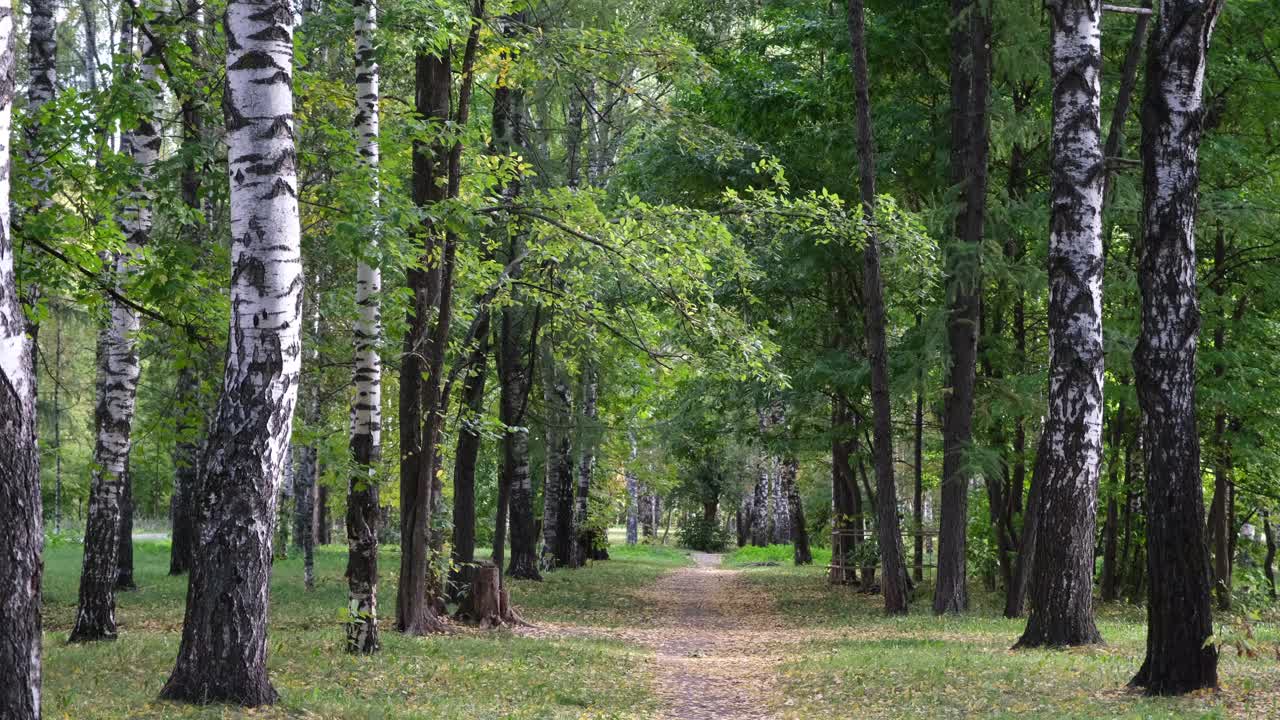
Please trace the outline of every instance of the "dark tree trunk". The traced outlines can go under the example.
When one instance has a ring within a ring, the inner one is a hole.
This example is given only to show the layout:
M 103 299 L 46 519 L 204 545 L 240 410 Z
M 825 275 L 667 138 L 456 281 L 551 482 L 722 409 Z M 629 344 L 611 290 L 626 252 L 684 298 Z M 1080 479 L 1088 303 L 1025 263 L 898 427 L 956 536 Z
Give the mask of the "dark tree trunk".
M 581 455 L 577 471 L 577 482 L 573 511 L 574 547 L 571 566 L 581 567 L 587 559 L 599 559 L 606 539 L 599 537 L 597 532 L 590 527 L 590 496 L 593 476 L 595 471 L 595 446 L 597 430 L 596 425 L 598 417 L 598 382 L 594 364 L 589 360 L 584 360 L 582 378 L 581 412 L 579 416 L 579 440 Z
M 913 447 L 914 476 L 913 491 L 913 522 L 914 526 L 913 575 L 917 582 L 923 581 L 924 547 L 923 522 L 923 412 L 924 404 L 922 388 L 918 385 L 915 394 L 914 434 Z M 921 323 L 917 315 L 917 327 Z
M 120 529 L 118 533 L 119 547 L 117 554 L 117 571 L 116 590 L 125 591 L 137 590 L 134 574 L 133 544 L 132 540 L 134 507 L 132 488 L 133 484 L 130 470 L 127 466 L 123 478 L 120 505 L 121 516 L 120 523 Z
M 300 341 L 302 285 L 291 79 L 293 65 L 292 8 L 285 2 L 263 4 L 232 0 L 226 9 L 226 98 L 232 246 L 231 319 L 223 387 L 201 470 L 197 548 L 190 575 L 183 631 L 175 668 L 160 694 L 163 698 L 195 703 L 225 702 L 247 706 L 270 704 L 278 697 L 267 676 L 268 595 L 278 486 L 289 443 L 300 372 Z
M 1126 435 L 1125 421 L 1127 408 L 1123 400 L 1119 405 L 1112 421 L 1111 457 L 1108 464 L 1109 476 L 1107 495 L 1106 521 L 1104 528 L 1104 543 L 1101 594 L 1103 602 L 1113 602 L 1119 597 L 1119 585 L 1118 552 L 1120 515 L 1119 508 L 1119 497 L 1123 490 L 1121 486 L 1120 472 Z
M 188 365 L 180 370 L 177 378 L 178 414 L 177 425 L 175 429 L 178 439 L 173 452 L 174 480 L 170 509 L 171 515 L 171 532 L 170 575 L 183 575 L 190 569 L 195 536 L 194 519 L 197 490 L 199 443 L 194 437 L 200 424 L 198 408 L 199 379 L 196 369 Z
M 542 382 L 545 414 L 544 433 L 546 443 L 544 493 L 542 568 L 547 569 L 571 566 L 574 541 L 573 508 L 575 472 L 572 441 L 573 396 L 567 373 L 557 358 L 551 338 L 547 336 L 542 345 Z
M 629 433 L 630 449 L 629 462 L 625 471 L 625 479 L 627 492 L 626 541 L 627 545 L 635 545 L 638 541 L 640 495 L 638 478 L 634 467 L 638 457 L 638 449 L 634 433 Z M 743 532 L 740 524 L 739 533 Z M 745 543 L 739 542 L 740 546 Z
M 1143 250 L 1138 277 L 1142 300 L 1141 329 L 1134 359 L 1138 394 L 1145 418 L 1145 439 L 1148 593 L 1148 631 L 1146 659 L 1132 682 L 1153 695 L 1179 694 L 1217 685 L 1217 653 L 1213 638 L 1209 561 L 1205 540 L 1199 440 L 1196 418 L 1196 348 L 1200 325 L 1196 287 L 1195 218 L 1198 194 L 1198 153 L 1203 121 L 1202 91 L 1209 40 L 1222 0 L 1164 0 L 1155 22 L 1147 66 L 1147 89 L 1142 109 L 1144 186 Z
M 10 186 L 11 142 L 8 121 L 0 126 L 0 322 L 0 458 L 0 516 L 0 598 L 0 627 L 5 628 L 0 640 L 0 717 L 16 720 L 37 720 L 40 716 L 41 681 L 41 605 L 43 525 L 37 432 L 36 391 L 33 357 L 34 341 L 26 336 L 26 319 L 18 295 L 8 191 Z M 10 116 L 15 88 L 15 21 L 12 6 L 0 8 L 0 110 L 6 119 Z M 52 3 L 48 3 L 50 28 L 52 32 Z
M 1048 436 L 1046 466 L 1039 497 L 1040 509 L 1028 624 L 1016 647 L 1075 646 L 1102 642 L 1093 617 L 1094 550 L 1098 490 L 1102 456 L 1103 394 L 1102 292 L 1102 184 L 1105 165 L 1101 145 L 1101 0 L 1058 0 L 1048 3 L 1052 37 L 1053 125 L 1049 278 L 1050 390 L 1044 433 Z
M 439 373 L 444 351 L 435 331 L 448 322 L 444 292 L 449 255 L 445 233 L 427 221 L 418 230 L 421 244 L 420 265 L 406 274 L 414 298 L 408 324 L 400 377 L 401 469 L 401 537 L 402 549 L 396 612 L 397 629 L 412 636 L 443 630 L 430 589 L 430 517 L 432 510 L 440 383 Z M 451 64 L 449 53 L 420 53 L 415 60 L 415 109 L 425 119 L 444 123 L 450 118 Z M 415 142 L 413 154 L 413 195 L 415 204 L 426 209 L 446 200 L 449 150 L 442 142 Z
M 1266 554 L 1263 565 L 1263 571 L 1268 582 L 1270 598 L 1274 601 L 1277 597 L 1277 586 L 1274 562 L 1277 554 L 1277 542 L 1273 532 L 1273 527 L 1270 521 L 1270 511 L 1262 509 L 1263 527 L 1266 539 Z
M 326 486 L 317 484 L 315 506 L 314 545 L 327 545 L 332 544 L 332 524 L 329 512 L 329 490 Z
M 943 429 L 944 452 L 937 580 L 932 610 L 938 614 L 963 612 L 968 606 L 966 559 L 969 478 L 964 457 L 972 438 L 973 412 L 981 284 L 981 243 L 984 232 L 988 147 L 987 105 L 991 71 L 990 53 L 991 31 L 987 5 L 976 0 L 951 0 L 951 139 L 950 175 L 952 185 L 963 188 L 960 209 L 954 221 L 953 236 L 947 248 L 947 335 L 951 361 L 946 390 Z
M 317 449 L 313 446 L 304 446 L 296 449 L 299 458 L 294 476 L 294 529 L 294 541 L 297 548 L 302 552 L 304 564 L 304 587 L 308 590 L 314 589 L 314 548 L 316 541 L 316 526 L 315 522 L 318 467 L 318 458 Z M 309 396 L 314 392 L 315 388 L 308 388 L 303 394 Z M 305 410 L 303 414 L 311 414 Z
M 177 439 L 173 452 L 174 477 L 171 501 L 171 532 L 170 575 L 186 574 L 190 567 L 194 544 L 198 470 L 197 466 L 200 453 L 199 432 L 203 423 L 204 411 L 200 389 L 202 353 L 192 342 L 186 349 L 190 356 L 178 372 L 176 388 L 176 412 L 175 435 Z M 204 141 L 205 131 L 197 88 L 184 88 L 181 103 L 183 165 L 180 183 L 182 203 L 196 216 L 204 210 L 201 193 L 205 171 L 201 147 Z M 186 7 L 189 17 L 183 37 L 195 66 L 206 67 L 200 24 L 201 0 L 187 0 Z M 207 246 L 206 224 L 192 222 L 183 227 L 183 231 L 200 248 Z M 86 3 L 86 30 L 91 14 L 92 3 Z M 90 47 L 87 52 L 96 55 L 96 49 Z
M 899 523 L 894 465 L 886 333 L 886 322 L 880 262 L 880 249 L 875 227 L 875 207 L 876 201 L 873 133 L 870 104 L 863 0 L 849 0 L 847 14 L 855 95 L 860 193 L 863 217 L 869 229 L 864 240 L 863 301 L 868 359 L 871 370 L 871 395 L 873 410 L 873 451 L 877 482 L 877 529 L 882 568 L 881 587 L 887 614 L 905 614 L 908 610 L 908 581 Z
M 479 342 L 469 353 L 462 395 L 465 408 L 463 417 L 458 433 L 453 484 L 453 525 L 452 552 L 454 568 L 450 581 L 458 588 L 469 586 L 471 573 L 468 568 L 474 561 L 476 528 L 475 479 L 478 456 L 482 440 L 480 432 L 485 406 L 485 389 L 488 371 L 489 312 L 482 309 L 482 314 L 477 320 L 477 335 Z
M 856 504 L 857 491 L 850 462 L 852 443 L 844 437 L 849 432 L 850 418 L 846 399 L 838 393 L 833 401 L 831 430 L 832 434 L 832 458 L 833 530 L 833 566 L 839 566 L 841 570 L 832 569 L 831 580 L 840 584 L 857 583 L 856 569 L 851 576 L 848 568 L 860 540 L 856 534 L 850 534 L 858 527 L 855 518 L 859 511 Z
M 752 494 L 751 505 L 752 526 L 751 531 L 751 545 L 758 547 L 766 547 L 770 542 L 769 532 L 768 499 L 768 476 L 762 457 L 758 478 Z
M 1017 618 L 1023 616 L 1029 581 L 1032 574 L 1035 558 L 1041 507 L 1040 494 L 1046 472 L 1048 435 L 1042 431 L 1033 463 L 1030 489 L 1016 563 L 1013 581 L 1006 590 L 1006 600 L 1004 614 L 1005 618 Z
M 1214 587 L 1218 609 L 1225 612 L 1231 609 L 1231 594 L 1235 531 L 1233 505 L 1234 492 L 1232 451 L 1228 435 L 1228 420 L 1225 408 L 1220 405 L 1215 412 L 1212 448 L 1212 463 L 1214 478 L 1214 494 L 1210 509 L 1208 532 L 1212 551 Z M 1213 338 L 1214 351 L 1221 359 L 1226 350 L 1226 311 L 1228 283 L 1226 265 L 1226 240 L 1224 231 L 1220 226 L 1215 236 L 1214 261 L 1215 278 L 1211 285 L 1221 310 L 1215 320 Z M 1226 375 L 1225 363 L 1220 359 L 1214 363 L 1213 374 L 1221 382 Z
M 794 456 L 788 455 L 783 462 L 781 472 L 781 481 L 788 500 L 792 538 L 794 561 L 795 565 L 805 565 L 812 564 L 813 560 L 805 517 L 797 485 L 798 463 Z

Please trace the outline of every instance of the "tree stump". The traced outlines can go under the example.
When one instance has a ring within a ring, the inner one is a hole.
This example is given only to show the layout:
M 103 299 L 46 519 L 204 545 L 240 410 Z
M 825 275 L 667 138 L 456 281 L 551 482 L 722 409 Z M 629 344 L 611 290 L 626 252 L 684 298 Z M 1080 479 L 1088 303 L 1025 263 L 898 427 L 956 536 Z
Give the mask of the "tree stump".
M 502 587 L 501 575 L 497 566 L 491 563 L 484 563 L 474 568 L 468 594 L 462 601 L 456 614 L 457 618 L 483 628 L 498 627 L 510 625 L 528 625 L 511 605 L 509 592 Z

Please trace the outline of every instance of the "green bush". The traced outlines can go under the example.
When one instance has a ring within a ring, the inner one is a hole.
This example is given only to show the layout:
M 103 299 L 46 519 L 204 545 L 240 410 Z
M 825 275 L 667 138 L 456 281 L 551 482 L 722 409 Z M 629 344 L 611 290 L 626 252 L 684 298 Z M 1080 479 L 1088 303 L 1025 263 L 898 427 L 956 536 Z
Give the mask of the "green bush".
M 679 529 L 680 545 L 690 549 L 706 552 L 720 552 L 726 548 L 729 540 L 727 531 L 718 523 L 713 521 L 709 522 L 700 516 L 683 521 Z

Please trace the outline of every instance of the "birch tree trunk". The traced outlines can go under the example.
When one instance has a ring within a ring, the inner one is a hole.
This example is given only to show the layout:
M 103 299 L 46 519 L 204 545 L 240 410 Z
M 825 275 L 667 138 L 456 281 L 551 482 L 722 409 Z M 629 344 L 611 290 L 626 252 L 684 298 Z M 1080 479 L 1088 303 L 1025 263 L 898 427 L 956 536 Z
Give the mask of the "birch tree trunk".
M 359 654 L 375 654 L 380 648 L 377 618 L 379 495 L 374 468 L 381 459 L 381 365 L 380 348 L 383 338 L 381 318 L 381 271 L 377 258 L 380 236 L 375 223 L 370 246 L 357 264 L 356 294 L 359 316 L 354 328 L 355 365 L 353 378 L 356 392 L 351 409 L 352 422 L 349 446 L 355 466 L 348 483 L 346 522 L 348 557 L 346 572 L 348 595 L 347 651 Z M 375 212 L 380 203 L 380 72 L 374 42 L 377 26 L 377 0 L 357 0 L 353 3 L 355 48 L 357 156 L 361 167 L 367 172 L 370 185 L 367 198 Z
M 1205 539 L 1198 428 L 1196 422 L 1196 352 L 1200 323 L 1197 295 L 1195 228 L 1199 180 L 1198 151 L 1203 129 L 1203 88 L 1210 36 L 1223 4 L 1221 0 L 1163 0 L 1150 43 L 1142 117 L 1142 143 L 1144 198 L 1143 250 L 1138 277 L 1142 301 L 1140 333 L 1134 357 L 1138 396 L 1144 414 L 1148 588 L 1148 631 L 1146 659 L 1131 683 L 1154 695 L 1180 694 L 1217 685 L 1217 654 L 1213 636 L 1209 562 Z
M 78 642 L 116 638 L 115 591 L 119 576 L 119 551 L 121 543 L 122 498 L 126 493 L 127 473 L 136 396 L 141 367 L 136 345 L 140 324 L 137 312 L 113 298 L 107 300 L 110 314 L 107 326 L 100 331 L 97 347 L 94 468 L 92 472 L 77 616 L 69 641 Z M 137 127 L 125 133 L 121 150 L 133 160 L 139 179 L 126 198 L 117 221 L 125 238 L 125 250 L 113 259 L 116 291 L 121 292 L 134 266 L 133 258 L 147 243 L 152 225 L 150 184 L 159 155 L 161 139 L 154 115 L 157 96 L 142 113 Z M 144 31 L 141 39 L 143 62 L 138 77 L 148 88 L 156 85 L 155 49 Z M 133 31 L 132 18 L 127 16 L 121 31 L 121 53 L 126 59 L 123 77 L 132 79 Z
M 1051 212 L 1049 250 L 1049 405 L 1045 423 L 1047 459 L 1039 500 L 1041 504 L 1027 626 L 1016 647 L 1077 646 L 1103 642 L 1093 619 L 1093 584 L 1096 517 L 1102 450 L 1104 352 L 1102 338 L 1102 225 L 1104 162 L 1101 133 L 1101 0 L 1056 0 L 1047 4 L 1051 27 L 1051 69 L 1053 88 Z
M 294 15 L 284 0 L 230 0 L 224 23 L 228 40 L 226 105 L 232 241 L 231 321 L 223 389 L 210 432 L 205 462 L 201 468 L 197 555 L 192 566 L 181 642 L 175 669 L 161 692 L 162 698 L 195 703 L 225 702 L 247 706 L 269 705 L 278 698 L 266 675 L 268 591 L 278 486 L 289 445 L 301 362 L 300 330 L 302 281 L 292 94 Z
M 873 408 L 873 451 L 877 482 L 877 529 L 882 567 L 881 587 L 887 614 L 905 614 L 908 610 L 908 581 L 898 515 L 896 483 L 894 475 L 893 444 L 887 358 L 886 324 L 879 242 L 875 225 L 875 175 L 873 134 L 870 107 L 864 8 L 863 0 L 849 0 L 847 21 L 851 46 L 857 122 L 857 137 L 862 215 L 867 227 L 863 250 L 863 300 L 868 358 L 871 370 L 871 396 Z
M 41 693 L 41 596 L 43 531 L 38 450 L 36 439 L 37 416 L 31 342 L 26 335 L 26 322 L 18 294 L 10 213 L 11 124 L 15 82 L 15 24 L 11 0 L 0 0 L 0 455 L 7 460 L 0 464 L 0 527 L 7 528 L 0 536 L 0 598 L 0 627 L 5 628 L 0 641 L 0 716 L 17 720 L 39 720 Z
M 966 566 L 969 476 L 964 455 L 972 441 L 974 393 L 981 287 L 981 244 L 984 230 L 988 148 L 987 106 L 991 75 L 989 7 L 978 0 L 951 0 L 951 128 L 950 177 L 952 185 L 961 188 L 960 209 L 954 221 L 953 237 L 947 247 L 947 333 L 951 364 L 945 392 L 943 427 L 944 456 L 941 495 L 942 505 L 933 611 L 938 614 L 963 612 L 968 606 Z

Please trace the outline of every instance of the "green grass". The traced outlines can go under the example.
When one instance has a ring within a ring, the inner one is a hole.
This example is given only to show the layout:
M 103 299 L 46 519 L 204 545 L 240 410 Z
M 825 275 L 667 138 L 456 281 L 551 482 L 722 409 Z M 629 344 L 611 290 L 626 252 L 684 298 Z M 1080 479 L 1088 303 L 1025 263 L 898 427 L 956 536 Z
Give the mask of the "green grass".
M 269 658 L 270 672 L 282 702 L 251 716 L 275 718 L 502 718 L 511 720 L 573 718 L 647 718 L 656 713 L 648 654 L 623 642 L 575 637 L 552 639 L 516 636 L 506 631 L 466 631 L 447 637 L 411 638 L 383 629 L 383 652 L 371 658 L 352 657 L 343 651 L 340 609 L 345 606 L 344 547 L 323 547 L 316 554 L 317 588 L 309 593 L 302 589 L 302 564 L 297 554 L 278 562 L 273 572 Z M 56 544 L 46 549 L 44 706 L 47 718 L 217 718 L 250 716 L 237 709 L 224 707 L 199 708 L 160 702 L 155 699 L 176 658 L 187 579 L 167 577 L 168 547 L 165 542 L 136 542 L 136 577 L 140 590 L 119 596 L 120 638 L 115 642 L 76 646 L 65 643 L 75 612 L 81 552 L 77 544 Z M 689 562 L 682 551 L 643 547 L 610 549 L 615 559 L 577 571 L 550 573 L 545 583 L 513 582 L 514 601 L 531 623 L 569 621 L 606 626 L 642 621 L 645 615 L 632 594 L 665 571 Z M 380 608 L 385 624 L 394 612 L 394 576 L 382 583 Z M 383 574 L 394 575 L 399 555 L 389 548 L 382 559 Z
M 1280 639 L 1275 625 L 1256 625 L 1250 646 L 1259 653 L 1258 659 L 1241 658 L 1233 648 L 1225 651 L 1219 668 L 1224 690 L 1183 699 L 1145 698 L 1124 687 L 1141 662 L 1145 636 L 1145 613 L 1134 606 L 1106 606 L 1099 610 L 1099 625 L 1107 644 L 1098 648 L 1064 651 L 1010 651 L 1025 622 L 1000 618 L 994 598 L 977 596 L 974 611 L 962 617 L 937 618 L 930 613 L 927 589 L 915 600 L 908 618 L 885 618 L 880 597 L 859 594 L 854 588 L 829 586 L 820 563 L 810 566 L 747 567 L 743 575 L 749 589 L 771 598 L 785 624 L 814 635 L 782 664 L 780 694 L 788 699 L 779 712 L 785 718 L 851 716 L 880 718 L 1158 718 L 1280 717 Z M 1218 628 L 1223 637 L 1240 636 L 1236 620 L 1228 620 Z
M 794 561 L 794 551 L 792 545 L 775 544 L 762 547 L 748 546 L 737 548 L 725 555 L 724 564 L 729 566 L 740 567 L 773 563 L 780 565 L 792 565 Z M 830 563 L 832 554 L 830 548 L 812 547 L 813 564 L 818 567 L 824 567 Z

